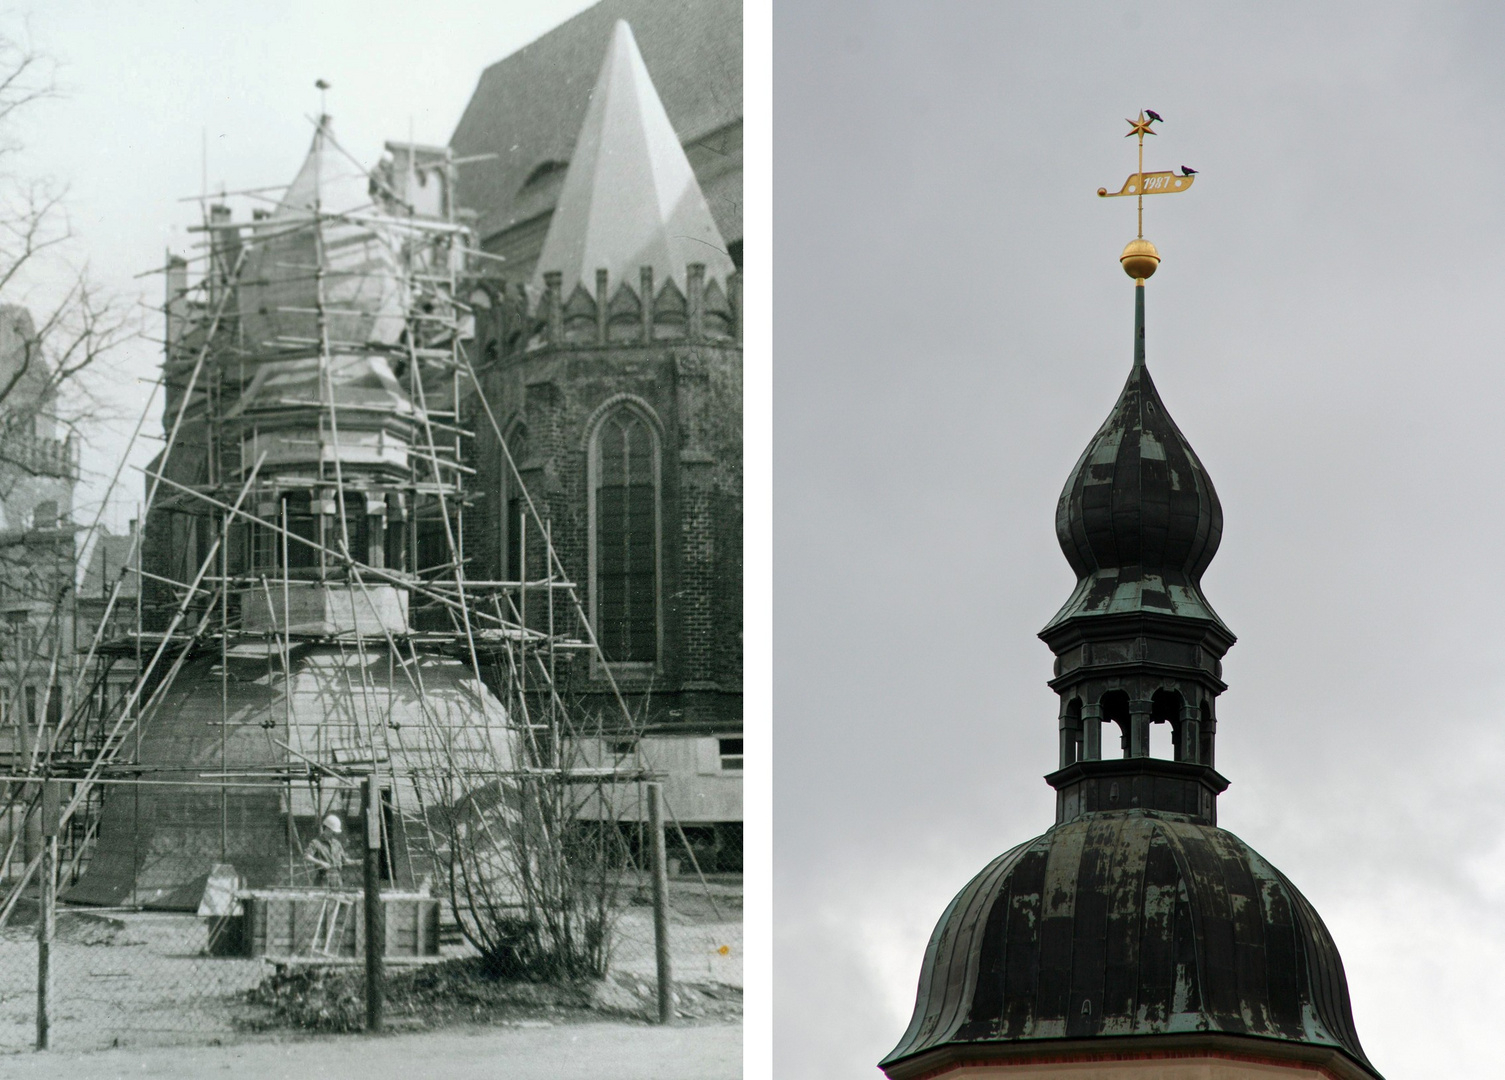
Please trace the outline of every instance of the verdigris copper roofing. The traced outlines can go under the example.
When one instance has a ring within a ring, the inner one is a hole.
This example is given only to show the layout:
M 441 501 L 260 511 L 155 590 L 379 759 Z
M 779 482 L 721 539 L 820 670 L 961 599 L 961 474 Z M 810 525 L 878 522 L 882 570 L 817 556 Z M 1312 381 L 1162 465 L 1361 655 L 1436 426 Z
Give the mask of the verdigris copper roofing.
M 1057 505 L 1056 530 L 1063 552 L 1078 577 L 1077 588 L 1046 629 L 1078 616 L 1146 612 L 1185 616 L 1223 624 L 1200 591 L 1200 578 L 1217 551 L 1222 533 L 1222 508 L 1206 470 L 1162 403 L 1144 361 L 1144 288 L 1136 289 L 1135 363 L 1115 406 L 1082 455 L 1068 479 Z
M 913 1019 L 898 1045 L 881 1064 L 884 1069 L 943 1047 L 971 1046 L 984 1055 L 989 1044 L 1127 1036 L 1221 1033 L 1338 1050 L 1369 1076 L 1378 1076 L 1364 1054 L 1354 1028 L 1343 967 L 1336 947 L 1314 908 L 1281 873 L 1230 832 L 1177 817 L 1133 810 L 1090 815 L 1054 828 L 998 857 L 962 890 L 940 919 L 925 954 Z

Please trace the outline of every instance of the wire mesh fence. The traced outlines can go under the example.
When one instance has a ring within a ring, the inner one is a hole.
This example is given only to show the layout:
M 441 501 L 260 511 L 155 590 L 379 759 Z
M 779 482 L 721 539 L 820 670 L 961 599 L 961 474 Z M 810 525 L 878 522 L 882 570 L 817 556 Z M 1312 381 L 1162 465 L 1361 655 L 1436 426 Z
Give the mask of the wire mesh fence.
M 13 913 L 13 921 L 0 931 L 0 1050 L 9 1051 L 28 1049 L 35 1045 L 36 1031 L 37 947 L 35 929 L 35 907 L 31 911 L 33 926 L 19 925 Z
M 693 1020 L 720 1012 L 717 1001 L 740 1000 L 743 983 L 742 883 L 729 875 L 704 885 L 690 877 L 670 880 L 668 950 L 676 992 L 675 1016 Z M 607 978 L 632 994 L 647 1010 L 657 991 L 656 946 L 651 905 L 644 890 L 619 910 L 613 929 L 613 943 Z
M 331 972 L 347 989 L 346 1018 L 304 1025 L 345 1031 L 361 1025 L 360 998 L 371 986 L 363 961 L 368 919 L 361 862 L 364 827 L 352 818 L 344 880 L 335 884 L 249 884 L 230 866 L 199 858 L 202 869 L 169 890 L 165 877 L 147 891 L 137 879 L 125 904 L 79 902 L 101 887 L 90 871 L 112 872 L 108 852 L 85 850 L 72 859 L 43 837 L 29 883 L 14 892 L 0 922 L 0 1054 L 39 1046 L 39 1017 L 45 1015 L 47 1048 L 69 1050 L 224 1043 L 292 1025 L 271 988 L 286 985 L 290 971 L 317 979 Z M 677 992 L 671 996 L 672 1015 L 691 1020 L 740 1013 L 742 942 L 740 875 L 694 872 L 685 858 L 665 859 L 660 845 L 659 858 L 676 873 L 659 893 L 649 865 L 615 865 L 607 882 L 606 970 L 585 997 L 607 1012 L 653 1018 L 658 1015 L 660 960 L 667 957 Z M 446 962 L 465 979 L 483 968 L 484 957 L 467 935 L 441 872 L 419 890 L 380 877 L 380 847 L 371 855 L 382 983 Z M 44 888 L 49 865 L 59 874 L 57 890 Z M 141 872 L 146 859 L 115 861 Z M 39 980 L 40 958 L 46 957 L 47 979 Z M 662 910 L 662 938 L 654 915 Z
M 246 996 L 267 974 L 263 960 L 213 956 L 210 948 L 211 922 L 189 913 L 60 907 L 50 951 L 51 978 L 47 996 L 50 1048 L 85 1051 L 118 1045 L 166 1045 L 228 1039 L 245 1032 L 257 1013 Z M 8 925 L 0 935 L 0 1009 L 0 1051 L 33 1049 L 37 1040 L 38 987 L 36 978 L 38 946 L 34 913 L 29 925 Z

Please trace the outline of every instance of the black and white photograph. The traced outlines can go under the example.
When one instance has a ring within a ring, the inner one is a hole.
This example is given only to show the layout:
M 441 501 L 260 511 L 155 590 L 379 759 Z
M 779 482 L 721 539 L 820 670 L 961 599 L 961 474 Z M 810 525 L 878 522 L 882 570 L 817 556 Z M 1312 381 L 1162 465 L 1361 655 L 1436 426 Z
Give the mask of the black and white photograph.
M 758 385 L 744 389 L 744 14 L 741 0 L 522 0 L 300 5 L 61 1 L 0 14 L 0 932 L 0 1074 L 17 1077 L 734 1078 L 744 1074 L 744 825 L 766 837 L 767 799 L 744 799 L 744 772 L 767 778 L 766 658 L 756 733 L 744 744 L 744 404 L 766 382 L 767 288 L 757 285 Z M 756 43 L 758 93 L 766 98 L 767 46 Z M 766 212 L 750 247 L 768 267 Z M 761 398 L 755 452 L 768 461 Z

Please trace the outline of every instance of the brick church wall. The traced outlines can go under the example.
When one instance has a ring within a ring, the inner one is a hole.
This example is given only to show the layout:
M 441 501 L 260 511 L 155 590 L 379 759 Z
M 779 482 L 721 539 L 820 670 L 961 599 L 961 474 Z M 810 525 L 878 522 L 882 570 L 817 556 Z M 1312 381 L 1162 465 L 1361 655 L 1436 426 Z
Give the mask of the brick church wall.
M 732 340 L 541 344 L 535 337 L 532 350 L 519 347 L 530 328 L 516 305 L 498 303 L 479 323 L 475 352 L 484 359 L 479 376 L 488 403 L 504 434 L 526 425 L 525 449 L 517 464 L 540 515 L 551 521 L 553 544 L 583 603 L 589 604 L 589 440 L 593 425 L 618 402 L 629 401 L 656 423 L 660 447 L 660 552 L 661 644 L 656 672 L 649 676 L 616 668 L 617 680 L 633 708 L 647 708 L 650 730 L 711 734 L 741 728 L 741 347 Z M 483 410 L 472 402 L 470 427 L 476 432 L 476 491 L 485 493 L 470 521 L 466 545 L 474 576 L 506 578 L 504 510 L 509 497 L 505 461 Z M 571 691 L 609 695 L 608 682 L 583 658 L 574 664 Z M 543 574 L 541 542 L 529 535 L 529 575 Z

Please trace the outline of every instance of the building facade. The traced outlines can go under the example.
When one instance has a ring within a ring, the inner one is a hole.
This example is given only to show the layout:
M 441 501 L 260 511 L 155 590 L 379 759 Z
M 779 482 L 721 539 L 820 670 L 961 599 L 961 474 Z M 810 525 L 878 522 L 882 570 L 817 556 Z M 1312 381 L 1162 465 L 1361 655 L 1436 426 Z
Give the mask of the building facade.
M 23 307 L 0 304 L 0 617 L 0 749 L 13 771 L 26 771 L 39 751 L 38 732 L 54 726 L 68 712 L 75 650 L 72 593 L 75 570 L 75 532 L 72 519 L 74 487 L 78 476 L 77 444 L 61 432 L 55 412 L 56 384 L 31 314 Z M 33 821 L 24 843 L 10 844 L 21 817 L 0 822 L 0 850 L 11 850 L 12 867 L 34 854 L 36 825 Z
M 637 761 L 664 774 L 668 804 L 703 868 L 740 869 L 742 734 L 741 542 L 742 510 L 740 277 L 715 214 L 628 23 L 615 23 L 594 88 L 575 86 L 585 112 L 529 275 L 518 280 L 507 262 L 475 285 L 469 300 L 476 310 L 475 347 L 484 401 L 503 432 L 505 448 L 490 436 L 487 418 L 476 416 L 478 481 L 486 496 L 467 553 L 500 580 L 543 576 L 546 545 L 524 502 L 531 497 L 566 574 L 580 586 L 604 660 L 574 666 L 568 690 L 607 715 L 618 693 L 626 699 L 635 722 L 589 750 L 598 766 Z

